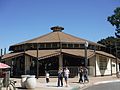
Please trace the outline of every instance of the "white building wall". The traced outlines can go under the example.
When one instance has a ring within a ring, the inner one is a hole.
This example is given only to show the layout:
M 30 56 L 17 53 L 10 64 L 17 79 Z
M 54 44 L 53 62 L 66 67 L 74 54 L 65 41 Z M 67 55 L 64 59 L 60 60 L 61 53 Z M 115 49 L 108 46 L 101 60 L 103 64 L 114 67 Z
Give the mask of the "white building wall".
M 96 55 L 96 74 L 97 76 L 106 75 L 111 75 L 111 58 L 107 57 L 107 66 L 105 67 L 108 67 L 104 70 L 100 70 L 99 64 L 100 60 L 99 55 Z
M 90 61 L 89 64 L 90 64 L 89 69 L 89 75 L 94 76 L 95 76 L 95 67 L 96 69 L 96 76 L 107 75 L 109 75 L 116 74 L 116 59 L 115 59 L 108 57 L 107 57 L 106 61 L 107 59 L 106 69 L 104 70 L 100 70 L 100 65 L 99 67 L 100 62 L 100 58 L 98 57 L 101 55 L 96 54 L 96 60 L 94 55 L 91 59 L 90 57 Z M 119 64 L 120 62 L 119 61 L 117 67 L 118 69 L 119 72 Z M 96 65 L 95 66 L 95 64 L 96 64 Z M 113 74 L 111 74 L 111 73 L 112 73 Z
M 116 67 L 117 65 L 117 72 L 119 72 L 120 71 L 119 68 L 119 64 L 120 62 L 119 61 L 117 62 L 118 64 L 116 65 L 116 59 L 112 59 L 112 74 L 116 74 Z
M 96 76 L 97 76 L 101 75 L 99 67 L 99 55 L 96 55 Z
M 114 58 L 112 61 L 112 74 L 116 74 L 116 62 Z
M 109 58 L 107 58 L 108 62 L 107 65 L 107 69 L 105 71 L 105 75 L 111 75 L 111 59 Z
M 118 72 L 120 71 L 119 64 L 120 63 L 117 64 Z

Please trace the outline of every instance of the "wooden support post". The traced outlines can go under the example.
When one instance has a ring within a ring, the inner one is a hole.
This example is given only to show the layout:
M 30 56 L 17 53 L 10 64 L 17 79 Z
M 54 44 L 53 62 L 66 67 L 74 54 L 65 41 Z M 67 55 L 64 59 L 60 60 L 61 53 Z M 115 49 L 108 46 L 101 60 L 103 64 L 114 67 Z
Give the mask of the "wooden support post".
M 63 68 L 63 55 L 61 53 L 59 56 L 59 69 Z

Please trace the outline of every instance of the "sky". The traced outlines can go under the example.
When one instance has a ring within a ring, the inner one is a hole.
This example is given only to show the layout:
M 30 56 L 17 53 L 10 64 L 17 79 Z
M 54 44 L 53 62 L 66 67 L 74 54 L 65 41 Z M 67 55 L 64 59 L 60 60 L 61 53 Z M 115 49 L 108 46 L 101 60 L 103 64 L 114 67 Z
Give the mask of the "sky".
M 12 45 L 40 36 L 51 32 L 53 32 L 49 29 L 54 26 L 60 26 L 64 27 L 64 31 L 63 32 L 88 40 L 95 42 L 99 41 L 100 40 L 109 36 L 114 36 L 115 28 L 107 21 L 107 17 L 112 15 L 115 8 L 120 6 L 120 0 L 0 0 L 0 49 L 7 48 L 7 52 L 10 45 Z

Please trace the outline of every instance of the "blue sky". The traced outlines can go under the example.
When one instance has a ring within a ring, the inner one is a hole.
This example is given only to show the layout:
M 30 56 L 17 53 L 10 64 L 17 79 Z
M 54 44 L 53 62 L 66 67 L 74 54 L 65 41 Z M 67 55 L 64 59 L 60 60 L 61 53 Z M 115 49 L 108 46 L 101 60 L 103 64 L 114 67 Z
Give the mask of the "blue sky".
M 117 7 L 120 6 L 120 0 L 0 0 L 0 48 L 7 48 L 11 45 L 24 41 L 43 35 L 47 33 L 51 32 L 50 27 L 55 26 L 63 26 L 65 30 L 63 31 L 66 33 L 82 38 L 92 41 L 96 42 L 101 39 L 110 36 L 114 36 L 114 30 L 115 28 L 107 21 L 107 17 L 113 14 L 113 10 Z

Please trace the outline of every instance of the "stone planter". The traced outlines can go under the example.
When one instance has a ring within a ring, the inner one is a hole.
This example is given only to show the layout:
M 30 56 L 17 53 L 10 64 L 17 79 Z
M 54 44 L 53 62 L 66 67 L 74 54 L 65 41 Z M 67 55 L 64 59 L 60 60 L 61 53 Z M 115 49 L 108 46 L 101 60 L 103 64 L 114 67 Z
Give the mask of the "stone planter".
M 36 80 L 35 75 L 31 75 L 29 76 L 28 76 L 25 82 L 25 85 L 27 89 L 32 89 L 36 87 Z
M 27 77 L 31 75 L 21 75 L 21 84 L 22 88 L 26 88 L 26 85 L 25 85 Z

